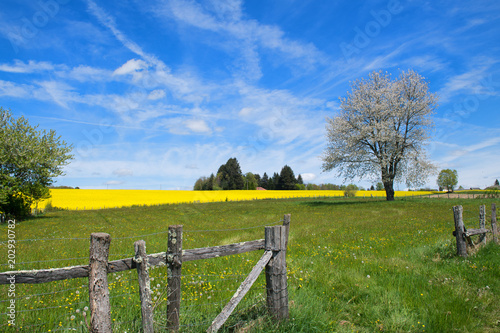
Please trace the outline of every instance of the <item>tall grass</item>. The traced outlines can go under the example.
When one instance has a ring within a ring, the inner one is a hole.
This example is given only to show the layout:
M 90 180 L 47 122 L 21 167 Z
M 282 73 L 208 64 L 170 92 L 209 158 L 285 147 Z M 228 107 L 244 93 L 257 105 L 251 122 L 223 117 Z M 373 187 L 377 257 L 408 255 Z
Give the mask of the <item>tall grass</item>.
M 133 255 L 133 241 L 145 238 L 148 253 L 166 251 L 167 226 L 177 224 L 184 225 L 184 249 L 225 244 L 263 238 L 263 227 L 248 229 L 253 226 L 276 225 L 285 213 L 292 213 L 289 247 L 287 254 L 290 318 L 287 322 L 277 323 L 266 316 L 265 303 L 265 282 L 262 275 L 246 298 L 222 330 L 228 332 L 433 332 L 494 332 L 499 330 L 500 294 L 500 247 L 491 242 L 466 260 L 457 257 L 452 232 L 454 228 L 452 205 L 463 204 L 466 227 L 477 227 L 480 202 L 489 205 L 493 200 L 446 200 L 423 199 L 391 202 L 354 198 L 350 199 L 300 199 L 170 205 L 87 211 L 54 211 L 42 217 L 22 222 L 16 226 L 16 239 L 72 239 L 17 242 L 17 262 L 31 262 L 18 265 L 18 269 L 35 269 L 88 263 L 89 234 L 93 232 L 111 233 L 111 260 Z M 204 332 L 262 254 L 254 252 L 237 256 L 190 262 L 183 264 L 183 296 L 181 311 L 181 327 L 183 332 Z M 17 332 L 44 332 L 65 328 L 86 332 L 83 313 L 88 305 L 87 279 L 75 279 L 40 285 L 16 285 L 17 298 Z M 140 310 L 135 271 L 109 275 L 113 323 L 116 332 L 140 332 Z M 158 268 L 151 271 L 157 330 L 165 326 L 165 311 L 166 269 Z M 1 286 L 1 300 L 7 300 L 6 286 Z M 9 331 L 3 314 L 0 331 Z M 1 240 L 7 240 L 6 228 L 1 226 Z M 43 262 L 55 258 L 72 260 Z M 30 311 L 41 307 L 51 308 L 41 311 Z M 133 235 L 146 235 L 138 238 L 125 238 Z M 2 244 L 1 251 L 6 254 L 6 247 Z M 58 293 L 33 296 L 54 291 Z

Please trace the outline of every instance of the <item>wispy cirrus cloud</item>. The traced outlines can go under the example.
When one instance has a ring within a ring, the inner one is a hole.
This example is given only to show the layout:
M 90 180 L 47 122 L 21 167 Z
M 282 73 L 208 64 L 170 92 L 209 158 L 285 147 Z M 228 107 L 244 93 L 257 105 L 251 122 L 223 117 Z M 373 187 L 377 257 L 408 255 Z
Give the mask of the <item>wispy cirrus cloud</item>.
M 68 103 L 74 101 L 79 101 L 80 99 L 78 93 L 74 92 L 72 87 L 63 82 L 55 81 L 36 81 L 31 84 L 21 84 L 14 82 L 0 80 L 0 96 L 31 99 L 42 101 L 47 101 L 55 103 L 64 108 L 68 108 Z
M 491 73 L 492 67 L 499 61 L 489 58 L 482 57 L 484 58 L 477 58 L 473 61 L 471 67 L 468 71 L 452 76 L 438 92 L 441 102 L 447 102 L 454 96 L 458 94 L 491 94 L 492 92 L 491 87 L 489 87 L 484 83 L 486 79 Z
M 0 96 L 9 97 L 21 98 L 30 97 L 34 88 L 34 87 L 29 85 L 23 84 L 16 84 L 18 83 L 8 81 L 0 80 Z
M 97 18 L 100 22 L 102 24 L 107 27 L 120 42 L 132 52 L 140 56 L 147 61 L 151 63 L 157 62 L 157 59 L 146 53 L 142 49 L 138 44 L 131 40 L 120 30 L 118 28 L 114 18 L 108 14 L 92 0 L 86 0 L 89 12 Z
M 442 159 L 442 162 L 446 163 L 450 163 L 457 160 L 457 159 L 466 157 L 466 159 L 472 158 L 472 155 L 477 153 L 483 150 L 487 150 L 491 152 L 491 148 L 495 148 L 496 151 L 500 146 L 500 137 L 493 137 L 479 142 L 467 145 L 448 145 L 450 149 L 447 156 Z
M 43 61 L 39 62 L 37 61 L 29 60 L 28 62 L 24 62 L 16 59 L 13 64 L 0 64 L 0 71 L 12 73 L 32 73 L 37 72 L 52 71 L 58 69 L 65 69 L 68 67 L 64 65 L 55 65 L 49 62 Z
M 0 63 L 0 72 L 4 72 L 18 74 L 32 74 L 35 76 L 26 76 L 26 78 L 31 80 L 38 75 L 45 75 L 49 72 L 51 76 L 68 80 L 79 81 L 81 82 L 96 81 L 100 82 L 113 80 L 112 76 L 113 72 L 106 69 L 93 67 L 86 65 L 79 65 L 72 68 L 64 64 L 55 64 L 51 62 L 43 61 L 39 62 L 31 60 L 25 62 L 17 59 L 12 63 Z
M 67 70 L 61 70 L 54 72 L 57 77 L 73 81 L 84 82 L 107 82 L 115 80 L 112 74 L 113 73 L 111 70 L 84 65 L 80 65 Z
M 297 41 L 287 37 L 283 30 L 277 26 L 262 24 L 255 20 L 244 18 L 241 1 L 231 1 L 202 4 L 188 0 L 172 0 L 160 3 L 153 11 L 162 18 L 173 19 L 179 23 L 205 31 L 214 32 L 223 37 L 219 42 L 231 49 L 240 50 L 240 56 L 234 61 L 241 71 L 238 75 L 243 75 L 247 78 L 254 80 L 262 78 L 262 72 L 259 63 L 262 56 L 258 49 L 264 49 L 280 55 L 283 60 L 288 60 L 284 64 L 289 66 L 310 67 L 328 63 L 327 57 L 313 43 Z

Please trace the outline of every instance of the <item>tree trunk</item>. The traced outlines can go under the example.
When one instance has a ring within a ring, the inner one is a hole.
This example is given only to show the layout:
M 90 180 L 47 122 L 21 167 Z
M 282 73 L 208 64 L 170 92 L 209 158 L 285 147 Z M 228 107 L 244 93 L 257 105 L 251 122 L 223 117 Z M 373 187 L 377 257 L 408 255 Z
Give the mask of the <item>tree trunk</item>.
M 389 201 L 394 201 L 394 193 L 393 180 L 391 179 L 389 180 L 384 180 L 384 186 L 386 193 L 386 200 Z

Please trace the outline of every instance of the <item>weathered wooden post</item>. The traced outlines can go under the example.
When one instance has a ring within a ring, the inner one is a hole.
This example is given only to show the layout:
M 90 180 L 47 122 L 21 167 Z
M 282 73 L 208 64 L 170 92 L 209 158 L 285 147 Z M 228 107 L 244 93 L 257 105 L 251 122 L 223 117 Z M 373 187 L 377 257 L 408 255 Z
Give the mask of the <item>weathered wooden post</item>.
M 179 316 L 180 312 L 181 290 L 182 244 L 182 225 L 176 225 L 168 227 L 168 232 L 167 267 L 167 286 L 168 284 L 167 293 L 167 326 L 168 330 L 175 331 L 179 330 Z
M 265 270 L 266 274 L 267 300 L 267 306 L 270 313 L 275 319 L 279 320 L 288 319 L 289 315 L 288 302 L 287 277 L 286 260 L 286 246 L 287 242 L 286 231 L 286 226 L 265 227 L 265 247 L 266 251 L 273 251 L 273 255 L 266 266 Z
M 111 318 L 109 294 L 107 275 L 108 260 L 111 238 L 109 234 L 103 233 L 92 233 L 90 241 L 89 270 L 89 306 L 91 315 L 90 320 L 90 332 L 95 333 L 105 333 L 112 332 L 111 325 Z
M 496 206 L 493 202 L 492 207 L 491 222 L 493 237 L 493 241 L 498 244 L 497 228 L 496 213 Z
M 463 216 L 463 210 L 462 206 L 454 206 L 453 209 L 454 214 L 455 230 L 454 234 L 456 238 L 457 246 L 457 255 L 464 257 L 467 257 L 466 243 L 465 241 L 464 228 L 463 219 L 462 214 Z
M 479 225 L 480 229 L 485 229 L 485 223 L 486 219 L 485 218 L 486 212 L 485 205 L 480 205 L 479 220 Z M 486 234 L 484 233 L 479 235 L 479 242 L 483 244 L 487 243 L 486 242 Z
M 135 254 L 134 261 L 137 266 L 137 270 L 139 285 L 139 292 L 141 303 L 142 323 L 143 333 L 154 333 L 153 324 L 153 310 L 151 296 L 150 280 L 149 275 L 149 270 L 148 266 L 149 262 L 146 252 L 146 245 L 144 240 L 139 240 L 134 243 Z

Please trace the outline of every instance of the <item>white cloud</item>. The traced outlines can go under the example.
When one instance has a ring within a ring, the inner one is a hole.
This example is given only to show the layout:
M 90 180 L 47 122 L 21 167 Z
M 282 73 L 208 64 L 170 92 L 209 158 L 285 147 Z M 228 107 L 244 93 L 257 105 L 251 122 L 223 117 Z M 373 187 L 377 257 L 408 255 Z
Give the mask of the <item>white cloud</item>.
M 375 57 L 373 60 L 364 67 L 364 70 L 367 71 L 379 70 L 383 68 L 391 67 L 396 61 L 395 58 L 401 54 L 407 46 L 407 43 L 404 43 L 398 46 L 398 47 L 388 54 L 385 54 L 382 56 Z
M 124 64 L 113 72 L 113 74 L 118 75 L 132 74 L 134 73 L 148 68 L 148 65 L 143 60 L 137 59 L 133 59 L 129 60 Z
M 340 109 L 340 103 L 337 101 L 329 101 L 326 103 L 326 107 L 335 111 L 339 111 Z
M 108 181 L 104 182 L 104 185 L 119 185 L 123 184 L 123 181 L 111 180 L 112 181 Z
M 309 183 L 307 182 L 311 182 L 316 179 L 317 176 L 313 173 L 302 173 L 301 175 L 304 182 Z
M 211 7 L 212 12 L 216 13 L 217 16 L 227 21 L 237 21 L 241 19 L 242 15 L 242 6 L 243 4 L 242 0 L 228 0 L 224 1 L 214 1 L 206 4 Z
M 487 150 L 476 151 L 463 156 L 459 159 L 457 159 L 446 166 L 447 168 L 456 169 L 458 173 L 458 183 L 466 188 L 475 187 L 483 188 L 492 185 L 495 179 L 499 178 L 499 172 L 497 167 L 500 163 L 500 156 L 491 153 L 498 150 L 498 147 Z M 487 161 L 489 162 L 478 165 L 477 161 Z
M 121 43 L 131 51 L 136 54 L 140 56 L 144 59 L 149 63 L 153 63 L 157 62 L 157 59 L 147 54 L 141 49 L 139 45 L 129 39 L 117 28 L 116 23 L 113 17 L 108 14 L 93 1 L 91 0 L 87 0 L 87 4 L 90 12 L 105 26 L 106 26 Z
M 437 57 L 428 54 L 424 55 L 414 56 L 402 61 L 410 68 L 417 68 L 432 72 L 439 71 L 446 67 L 448 65 L 446 61 Z
M 165 91 L 161 89 L 157 89 L 150 92 L 147 98 L 150 100 L 156 100 L 164 98 L 166 95 Z
M 88 66 L 80 65 L 81 66 L 75 67 L 68 71 L 60 71 L 56 72 L 58 76 L 68 79 L 83 82 L 95 82 L 108 81 L 112 80 L 112 72 L 106 69 L 97 68 Z
M 243 18 L 241 1 L 211 2 L 203 6 L 192 1 L 172 0 L 162 3 L 154 12 L 162 17 L 173 18 L 180 23 L 204 30 L 215 32 L 224 37 L 232 37 L 228 40 L 224 38 L 224 48 L 229 48 L 233 50 L 240 50 L 241 56 L 235 60 L 240 70 L 239 75 L 248 79 L 255 80 L 262 77 L 260 65 L 260 55 L 258 51 L 259 47 L 279 53 L 281 57 L 280 64 L 290 65 L 305 68 L 319 64 L 325 64 L 327 57 L 318 50 L 314 44 L 293 40 L 286 37 L 282 29 L 275 25 L 264 25 L 255 20 Z M 285 59 L 293 61 L 291 62 L 282 61 Z
M 39 62 L 30 60 L 26 63 L 15 59 L 14 64 L 0 64 L 0 71 L 19 74 L 30 74 L 48 72 L 52 73 L 61 78 L 80 81 L 82 82 L 89 81 L 110 81 L 112 72 L 108 70 L 82 65 L 72 68 L 70 68 L 63 64 L 53 64 L 45 61 Z
M 258 125 L 260 129 L 257 133 L 260 141 L 264 141 L 268 143 L 275 142 L 282 144 L 289 144 L 295 140 L 302 142 L 315 142 L 320 135 L 318 137 L 318 131 L 324 132 L 324 119 L 326 114 L 324 108 L 326 101 L 320 99 L 306 98 L 301 98 L 286 90 L 274 90 L 260 89 L 248 84 L 240 83 L 238 86 L 243 105 L 252 105 L 251 109 L 245 108 L 239 111 L 239 116 L 248 122 Z
M 68 108 L 68 102 L 73 101 L 79 100 L 77 94 L 73 92 L 73 88 L 67 84 L 63 82 L 53 81 L 42 81 L 37 83 L 42 89 L 50 98 L 54 102 L 64 108 Z
M 450 78 L 443 88 L 438 91 L 438 95 L 441 103 L 447 102 L 454 96 L 458 94 L 474 94 L 478 95 L 485 94 L 492 94 L 491 87 L 487 86 L 487 78 L 491 75 L 490 68 L 498 61 L 488 58 L 478 58 L 471 61 L 474 65 L 473 68 L 461 74 L 456 75 Z
M 196 133 L 204 133 L 208 134 L 212 132 L 210 128 L 204 120 L 198 119 L 191 119 L 185 121 L 185 124 L 187 128 Z
M 119 176 L 120 177 L 133 176 L 133 170 L 126 168 L 121 168 L 113 171 L 113 175 Z
M 51 63 L 42 61 L 40 62 L 30 60 L 27 64 L 19 60 L 15 60 L 13 65 L 5 64 L 0 64 L 0 71 L 14 73 L 31 73 L 45 71 L 51 71 L 57 68 L 56 67 L 60 68 L 64 68 L 67 66 L 55 66 Z
M 254 108 L 250 107 L 245 107 L 241 109 L 238 114 L 239 114 L 240 117 L 246 117 L 251 115 L 254 110 Z
M 459 177 L 459 184 L 466 188 L 473 187 L 479 187 L 483 188 L 487 186 L 492 185 L 494 180 L 498 177 L 498 165 L 500 165 L 500 156 L 498 153 L 500 150 L 500 129 L 477 126 L 470 124 L 464 124 L 454 129 L 450 128 L 448 134 L 443 141 L 435 142 L 433 144 L 432 156 L 438 165 L 440 169 L 457 169 Z M 435 177 L 430 183 L 435 187 Z
M 21 85 L 8 81 L 6 81 L 0 80 L 0 96 L 6 96 L 20 98 L 29 97 L 33 88 L 32 86 L 25 85 Z
M 220 29 L 221 25 L 217 21 L 215 18 L 204 12 L 202 7 L 198 4 L 191 1 L 181 1 L 173 0 L 168 2 L 168 7 L 164 9 L 164 13 L 170 12 L 179 20 L 187 24 L 203 29 L 211 30 L 215 31 Z
M 488 22 L 488 20 L 482 19 L 474 19 L 474 18 L 466 21 L 466 24 L 462 26 L 454 31 L 454 34 L 461 34 L 467 31 L 480 25 L 482 25 Z
M 442 158 L 442 162 L 449 164 L 459 158 L 463 158 L 466 156 L 470 156 L 471 154 L 484 149 L 500 145 L 500 137 L 495 137 L 493 138 L 489 138 L 480 142 L 474 144 L 461 146 L 455 145 L 454 149 L 449 151 L 446 157 Z M 467 157 L 468 160 L 471 157 Z
M 80 179 L 91 176 L 89 182 L 96 185 L 118 176 L 115 171 L 122 170 L 126 173 L 124 169 L 134 170 L 133 174 L 127 177 L 127 184 L 144 182 L 144 179 L 149 179 L 156 184 L 168 184 L 169 188 L 192 186 L 197 178 L 203 175 L 208 176 L 211 172 L 216 172 L 220 165 L 235 153 L 236 148 L 225 143 L 217 144 L 193 144 L 178 142 L 170 145 L 160 144 L 150 144 L 145 147 L 143 143 L 132 144 L 125 147 L 119 145 L 111 147 L 106 145 L 95 145 L 93 155 L 83 158 L 78 156 L 71 164 L 66 167 L 66 178 Z M 96 169 L 96 165 L 99 166 L 100 174 L 93 174 Z M 121 158 L 127 155 L 127 159 Z

